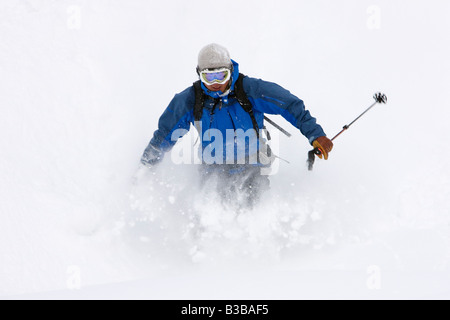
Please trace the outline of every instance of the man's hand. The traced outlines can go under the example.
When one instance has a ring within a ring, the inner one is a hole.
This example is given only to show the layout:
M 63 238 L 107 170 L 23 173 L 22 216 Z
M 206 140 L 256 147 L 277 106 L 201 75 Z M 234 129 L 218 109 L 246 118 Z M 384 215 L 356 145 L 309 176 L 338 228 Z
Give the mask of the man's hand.
M 141 161 L 142 164 L 147 167 L 152 167 L 156 165 L 160 162 L 162 161 L 164 154 L 150 144 L 149 145 L 142 156 Z
M 317 156 L 321 159 L 324 158 L 326 159 L 324 160 L 328 160 L 328 154 L 333 148 L 333 142 L 325 136 L 321 137 L 320 137 L 313 142 L 313 147 L 320 150 L 321 154 Z

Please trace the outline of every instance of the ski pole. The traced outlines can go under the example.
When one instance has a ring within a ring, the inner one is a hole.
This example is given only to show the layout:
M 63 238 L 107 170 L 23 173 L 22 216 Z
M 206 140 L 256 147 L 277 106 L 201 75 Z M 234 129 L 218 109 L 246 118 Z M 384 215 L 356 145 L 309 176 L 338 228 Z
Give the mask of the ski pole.
M 268 117 L 264 116 L 264 119 L 269 123 L 280 131 L 288 137 L 289 137 L 293 136 L 287 131 L 270 119 Z
M 345 125 L 341 131 L 335 136 L 330 140 L 333 141 L 338 137 L 344 132 L 347 130 L 357 121 L 376 105 L 379 104 L 386 104 L 387 102 L 387 96 L 384 94 L 380 93 L 376 93 L 373 97 L 376 101 L 367 109 L 360 115 L 348 125 Z M 307 159 L 308 166 L 308 170 L 311 171 L 313 170 L 313 166 L 315 161 L 315 155 L 321 155 L 322 153 L 320 149 L 316 148 L 308 152 L 308 161 Z

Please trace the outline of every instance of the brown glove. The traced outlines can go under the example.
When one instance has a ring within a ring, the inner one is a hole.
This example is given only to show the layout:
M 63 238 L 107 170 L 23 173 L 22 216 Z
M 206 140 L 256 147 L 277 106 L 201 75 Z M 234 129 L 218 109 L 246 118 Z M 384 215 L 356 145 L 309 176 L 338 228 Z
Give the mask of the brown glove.
M 325 160 L 328 160 L 328 154 L 333 148 L 333 142 L 325 136 L 321 136 L 323 137 L 320 137 L 313 142 L 313 147 L 319 149 L 321 153 L 322 154 L 318 155 L 318 156 L 321 160 L 324 156 Z

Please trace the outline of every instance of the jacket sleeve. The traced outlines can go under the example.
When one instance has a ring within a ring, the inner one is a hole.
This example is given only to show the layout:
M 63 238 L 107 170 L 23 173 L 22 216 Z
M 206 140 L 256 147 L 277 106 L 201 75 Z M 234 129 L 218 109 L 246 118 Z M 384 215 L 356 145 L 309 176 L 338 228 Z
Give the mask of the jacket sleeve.
M 180 138 L 189 131 L 191 122 L 193 122 L 193 108 L 195 101 L 195 95 L 193 88 L 189 88 L 181 93 L 176 95 L 162 115 L 159 120 L 158 126 L 158 130 L 156 130 L 152 139 L 142 155 L 141 162 L 145 165 L 153 165 L 159 162 L 163 159 L 165 153 L 171 150 L 178 140 Z
M 258 79 L 246 77 L 244 80 L 244 89 L 255 110 L 260 112 L 269 114 L 280 115 L 294 126 L 299 129 L 304 136 L 307 137 L 311 144 L 319 137 L 326 135 L 321 126 L 317 123 L 315 118 L 311 116 L 310 112 L 306 109 L 303 101 L 280 86 L 274 83 L 268 82 Z

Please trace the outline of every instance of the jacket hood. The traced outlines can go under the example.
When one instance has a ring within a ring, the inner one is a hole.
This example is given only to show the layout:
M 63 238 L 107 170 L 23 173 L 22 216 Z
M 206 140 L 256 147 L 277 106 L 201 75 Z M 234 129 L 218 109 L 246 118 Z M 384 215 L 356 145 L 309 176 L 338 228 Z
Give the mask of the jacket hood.
M 231 60 L 233 65 L 232 76 L 232 81 L 231 85 L 230 90 L 226 93 L 220 91 L 216 92 L 211 91 L 207 89 L 203 82 L 202 81 L 201 86 L 204 92 L 209 96 L 213 98 L 223 98 L 227 96 L 232 92 L 234 91 L 235 84 L 238 79 L 239 75 L 239 65 L 236 61 L 232 60 Z

